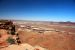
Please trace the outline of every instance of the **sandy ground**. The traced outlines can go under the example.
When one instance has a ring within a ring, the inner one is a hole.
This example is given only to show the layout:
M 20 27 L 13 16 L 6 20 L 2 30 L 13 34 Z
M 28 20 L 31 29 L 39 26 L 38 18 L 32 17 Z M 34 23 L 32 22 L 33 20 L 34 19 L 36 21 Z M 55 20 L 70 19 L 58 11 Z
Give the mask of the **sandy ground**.
M 7 31 L 3 29 L 0 29 L 1 39 L 0 37 L 0 42 L 3 41 L 5 41 L 8 37 Z
M 46 48 L 50 50 L 75 50 L 75 34 L 59 33 L 61 32 L 57 33 L 59 32 L 49 32 L 47 35 L 46 33 L 44 34 L 35 33 L 31 32 L 25 32 L 27 31 L 23 32 L 19 32 L 19 36 L 22 43 L 27 43 L 32 45 L 33 46 L 38 45 L 42 47 Z
M 9 45 L 8 44 L 6 40 L 9 36 L 7 33 L 7 30 L 1 29 L 0 30 L 1 37 L 0 40 L 0 47 L 4 47 Z
M 16 44 L 10 45 L 8 47 L 0 49 L 1 50 L 36 50 L 37 49 L 42 50 L 46 50 L 46 49 L 39 46 L 32 46 L 26 43 L 25 44 L 15 45 Z

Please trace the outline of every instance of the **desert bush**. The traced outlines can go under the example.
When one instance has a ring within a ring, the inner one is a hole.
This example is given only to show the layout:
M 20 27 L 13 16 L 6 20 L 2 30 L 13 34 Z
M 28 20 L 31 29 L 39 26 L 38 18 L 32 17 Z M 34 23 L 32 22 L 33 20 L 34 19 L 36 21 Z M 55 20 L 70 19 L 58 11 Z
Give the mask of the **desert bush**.
M 13 38 L 9 37 L 7 40 L 7 42 L 11 44 L 15 44 L 15 40 Z

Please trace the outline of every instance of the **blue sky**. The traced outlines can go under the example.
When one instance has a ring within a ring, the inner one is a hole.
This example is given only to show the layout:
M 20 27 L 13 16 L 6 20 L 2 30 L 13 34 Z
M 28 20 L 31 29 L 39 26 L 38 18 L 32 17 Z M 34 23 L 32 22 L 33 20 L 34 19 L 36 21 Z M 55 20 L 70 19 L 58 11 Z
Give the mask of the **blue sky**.
M 24 20 L 35 20 L 38 21 L 36 20 L 41 21 L 71 21 L 75 22 L 75 0 L 0 0 L 0 19 L 9 19 Z

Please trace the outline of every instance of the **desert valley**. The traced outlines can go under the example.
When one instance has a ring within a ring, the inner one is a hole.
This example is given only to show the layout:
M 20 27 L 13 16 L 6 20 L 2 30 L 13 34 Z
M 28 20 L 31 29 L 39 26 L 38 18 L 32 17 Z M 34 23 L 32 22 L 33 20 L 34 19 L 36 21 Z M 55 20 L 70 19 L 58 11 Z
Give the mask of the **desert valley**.
M 42 21 L 30 21 L 16 20 L 10 20 L 12 21 L 6 20 L 1 20 L 0 23 L 0 50 L 75 50 L 75 23 L 73 22 L 56 22 Z

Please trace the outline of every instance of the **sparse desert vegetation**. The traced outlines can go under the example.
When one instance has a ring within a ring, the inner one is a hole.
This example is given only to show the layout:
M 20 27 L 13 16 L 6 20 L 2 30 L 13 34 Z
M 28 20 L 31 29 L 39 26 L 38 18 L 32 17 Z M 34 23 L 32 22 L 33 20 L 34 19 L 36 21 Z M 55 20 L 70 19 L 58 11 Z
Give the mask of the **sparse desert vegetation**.
M 0 49 L 3 50 L 6 48 L 8 49 L 6 50 L 11 50 L 8 48 L 12 45 L 11 49 L 14 45 L 15 46 L 14 50 L 15 50 L 16 46 L 19 47 L 24 47 L 26 45 L 32 48 L 35 48 L 31 50 L 38 50 L 38 47 L 39 48 L 43 48 L 44 49 L 39 49 L 39 50 L 71 50 L 75 50 L 75 30 L 74 26 L 75 28 L 75 23 L 63 23 L 61 24 L 58 22 L 49 23 L 51 22 L 46 22 L 40 21 L 42 22 L 38 21 L 14 21 L 13 19 L 12 23 L 13 21 L 13 27 L 10 27 L 14 29 L 10 29 L 0 28 L 4 30 L 4 29 L 8 32 L 5 34 L 9 35 L 7 37 L 7 39 L 4 39 L 8 41 L 7 43 L 13 43 L 11 44 L 10 44 L 6 47 Z M 0 32 L 0 39 L 1 41 L 2 36 Z M 1 33 L 3 31 L 0 30 Z M 27 48 L 26 48 L 24 49 L 29 49 Z M 9 34 L 7 33 L 10 32 Z M 0 45 L 1 47 L 1 42 Z M 4 34 L 3 36 L 5 36 Z M 10 37 L 12 38 L 9 38 Z

